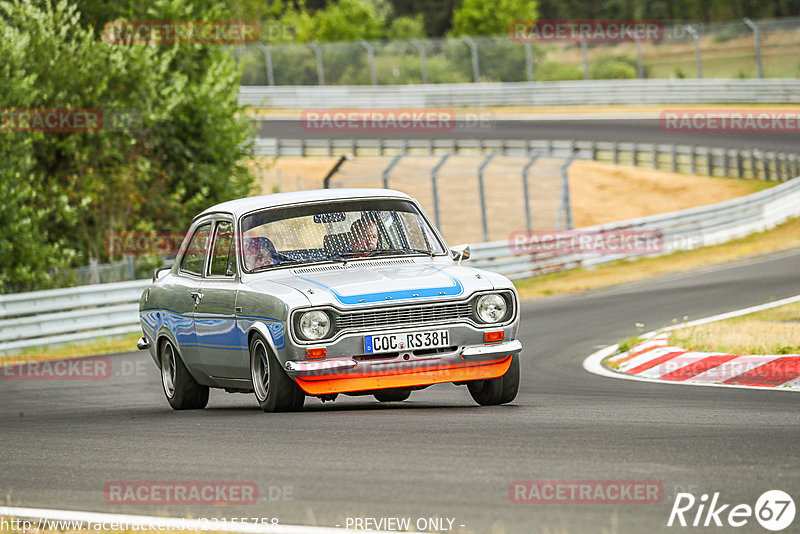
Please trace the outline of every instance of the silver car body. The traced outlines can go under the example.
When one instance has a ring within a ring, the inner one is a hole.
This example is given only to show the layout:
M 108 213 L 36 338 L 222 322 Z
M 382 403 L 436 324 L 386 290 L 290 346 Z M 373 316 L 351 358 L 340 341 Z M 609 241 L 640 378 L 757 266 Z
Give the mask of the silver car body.
M 400 192 L 381 189 L 336 189 L 273 194 L 230 201 L 209 208 L 195 218 L 171 271 L 157 275 L 140 299 L 140 319 L 146 347 L 158 365 L 160 340 L 170 339 L 190 373 L 199 384 L 235 391 L 252 391 L 249 345 L 252 336 L 260 333 L 285 371 L 309 395 L 321 396 L 403 387 L 416 388 L 440 382 L 464 383 L 468 381 L 499 377 L 508 370 L 512 356 L 522 349 L 516 336 L 519 319 L 519 299 L 513 284 L 502 275 L 469 267 L 454 259 L 453 254 L 369 258 L 286 267 L 255 273 L 244 272 L 241 254 L 236 254 L 236 266 L 224 276 L 209 276 L 207 266 L 202 277 L 181 271 L 180 265 L 186 244 L 196 229 L 207 223 L 233 223 L 236 246 L 241 250 L 240 220 L 249 213 L 270 208 L 357 199 L 400 199 L 413 203 L 425 219 L 430 220 L 414 198 Z M 449 332 L 449 346 L 434 350 L 401 350 L 388 354 L 372 355 L 365 353 L 365 336 L 384 333 L 423 332 L 445 329 Z M 295 328 L 297 314 L 312 309 L 324 310 L 335 318 L 336 334 L 322 342 L 302 341 Z M 475 301 L 482 293 L 501 292 L 512 308 L 503 323 L 486 325 L 475 317 Z M 326 351 L 325 358 L 308 358 L 308 350 L 323 347 Z M 432 223 L 437 239 L 446 244 Z M 484 341 L 491 330 L 494 341 Z

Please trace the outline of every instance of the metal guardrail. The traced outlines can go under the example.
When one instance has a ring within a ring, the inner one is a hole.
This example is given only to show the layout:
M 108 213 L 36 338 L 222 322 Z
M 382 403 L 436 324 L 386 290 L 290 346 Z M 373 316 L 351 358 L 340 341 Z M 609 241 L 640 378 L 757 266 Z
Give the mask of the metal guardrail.
M 345 108 L 448 108 L 504 106 L 603 105 L 739 103 L 785 103 L 800 102 L 800 79 L 653 79 L 629 80 L 598 80 L 576 81 L 476 83 L 361 86 L 240 86 L 239 104 L 260 108 L 280 109 Z
M 94 285 L 0 296 L 0 354 L 8 354 L 28 347 L 54 345 L 96 339 L 138 331 L 138 299 L 151 280 L 147 279 L 119 283 Z M 589 232 L 656 230 L 663 234 L 664 244 L 662 254 L 720 243 L 770 228 L 792 217 L 800 216 L 800 177 L 772 188 L 740 198 L 719 203 L 670 213 L 580 229 Z M 595 265 L 630 257 L 626 255 L 568 254 L 515 254 L 507 240 L 472 245 L 471 265 L 500 273 L 515 279 L 553 271 Z
M 800 154 L 769 151 L 667 144 L 562 140 L 476 139 L 303 139 L 255 138 L 255 154 L 267 156 L 340 156 L 348 154 L 355 156 L 375 156 L 468 154 L 495 153 L 508 156 L 529 156 L 537 154 L 547 157 L 566 158 L 576 155 L 579 159 L 610 162 L 678 172 L 726 177 L 751 178 L 769 181 L 784 181 L 800 175 Z
M 670 213 L 583 228 L 579 231 L 596 234 L 625 231 L 659 231 L 663 237 L 663 249 L 654 256 L 721 243 L 771 228 L 791 218 L 800 216 L 800 176 L 772 188 L 743 197 L 715 204 L 682 210 Z M 508 240 L 472 245 L 471 265 L 500 273 L 513 279 L 523 278 L 549 272 L 606 263 L 634 256 L 623 254 L 516 254 Z
M 151 280 L 147 279 L 115 283 L 91 285 L 60 289 L 5 295 L 0 295 L 0 354 L 18 351 L 29 347 L 64 344 L 102 338 L 139 331 L 138 312 L 138 299 Z

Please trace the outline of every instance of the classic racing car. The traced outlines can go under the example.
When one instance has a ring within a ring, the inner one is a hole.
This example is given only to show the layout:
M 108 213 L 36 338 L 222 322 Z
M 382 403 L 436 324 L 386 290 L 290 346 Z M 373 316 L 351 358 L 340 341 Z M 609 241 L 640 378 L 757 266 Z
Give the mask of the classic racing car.
M 264 412 L 301 410 L 307 395 L 333 401 L 338 394 L 371 395 L 383 402 L 406 400 L 412 392 L 441 382 L 467 386 L 473 399 L 482 406 L 512 402 L 518 392 L 520 341 L 516 339 L 520 303 L 514 285 L 504 276 L 461 265 L 469 256 L 468 245 L 449 249 L 417 201 L 404 193 L 383 189 L 328 189 L 259 196 L 230 201 L 211 207 L 195 217 L 172 266 L 158 269 L 140 299 L 139 313 L 143 334 L 137 347 L 148 350 L 159 368 L 164 392 L 173 409 L 205 408 L 211 386 L 231 392 L 253 392 Z

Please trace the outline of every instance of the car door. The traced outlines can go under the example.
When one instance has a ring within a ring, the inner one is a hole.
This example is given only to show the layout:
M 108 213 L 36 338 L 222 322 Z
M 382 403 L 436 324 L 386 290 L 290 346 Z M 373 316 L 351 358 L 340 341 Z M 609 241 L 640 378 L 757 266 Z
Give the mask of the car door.
M 170 285 L 165 293 L 169 297 L 165 303 L 171 330 L 176 338 L 185 364 L 192 370 L 196 369 L 199 362 L 199 355 L 194 321 L 195 303 L 199 294 L 207 260 L 212 228 L 212 221 L 206 220 L 196 225 L 191 233 L 187 246 L 178 260 L 179 264 L 176 276 L 170 278 Z
M 215 220 L 210 250 L 211 251 L 195 308 L 195 327 L 199 352 L 199 364 L 206 373 L 216 378 L 249 379 L 249 367 L 242 356 L 243 337 L 237 329 L 236 313 L 235 309 L 239 280 L 235 253 L 233 221 L 227 217 Z

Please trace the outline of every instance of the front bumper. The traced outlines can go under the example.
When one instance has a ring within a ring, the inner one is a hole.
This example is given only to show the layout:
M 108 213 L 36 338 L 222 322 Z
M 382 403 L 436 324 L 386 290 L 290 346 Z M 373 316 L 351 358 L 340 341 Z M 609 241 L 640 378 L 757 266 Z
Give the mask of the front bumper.
M 391 388 L 422 386 L 440 383 L 490 379 L 504 375 L 508 371 L 513 356 L 523 350 L 519 339 L 496 344 L 466 347 L 452 352 L 418 357 L 400 356 L 393 358 L 378 358 L 370 360 L 357 360 L 353 358 L 338 358 L 320 361 L 288 361 L 285 366 L 287 372 L 308 395 L 322 395 Z

